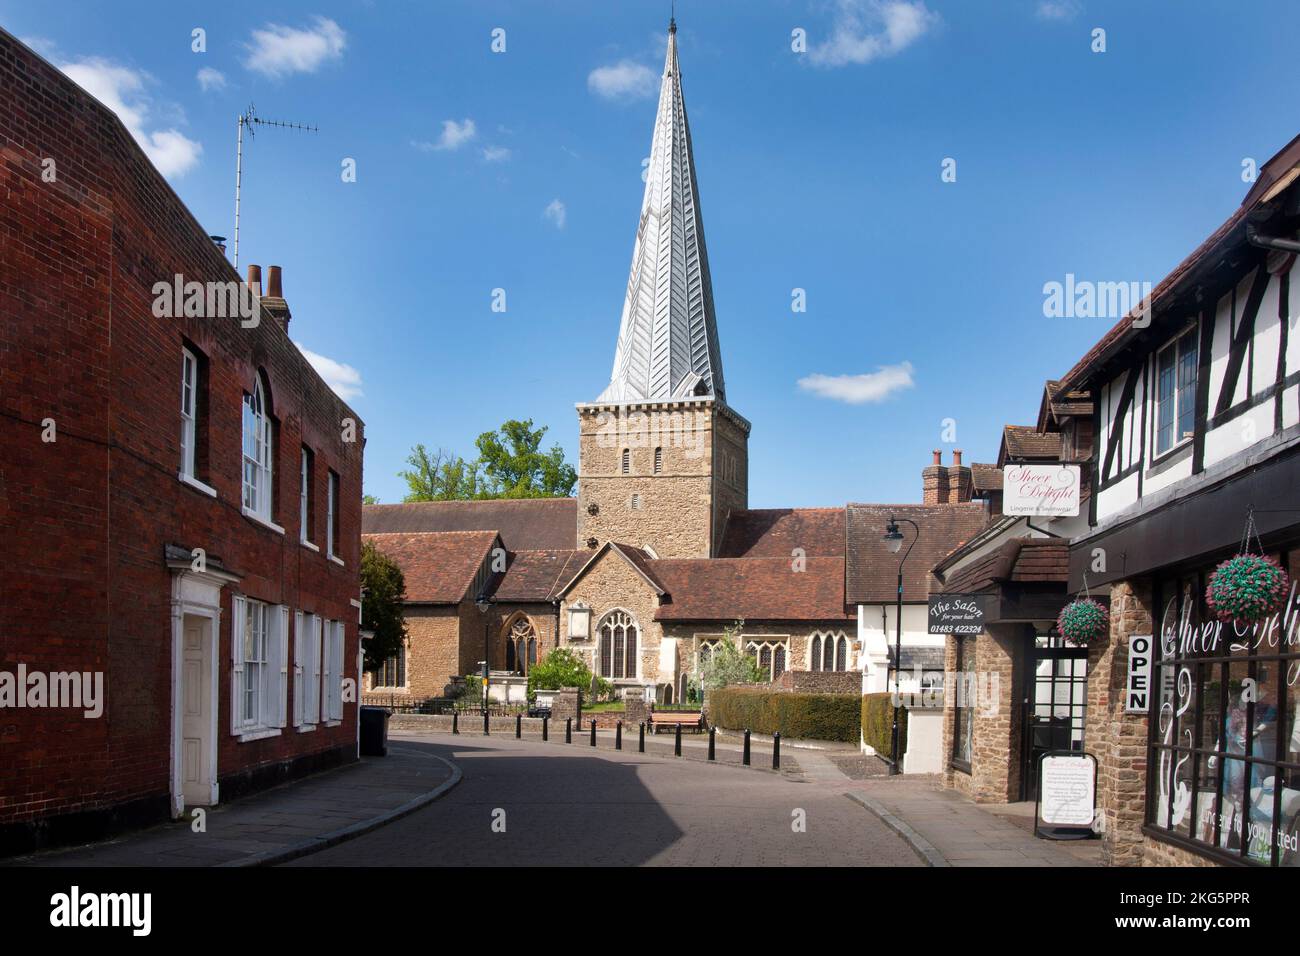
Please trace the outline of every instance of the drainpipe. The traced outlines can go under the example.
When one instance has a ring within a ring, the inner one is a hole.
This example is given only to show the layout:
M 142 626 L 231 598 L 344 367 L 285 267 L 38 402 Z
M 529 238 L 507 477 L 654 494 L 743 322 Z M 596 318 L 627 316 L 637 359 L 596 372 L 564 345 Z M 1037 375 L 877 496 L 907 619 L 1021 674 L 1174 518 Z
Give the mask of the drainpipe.
M 1293 254 L 1300 253 L 1300 241 L 1279 237 L 1259 235 L 1256 225 L 1252 222 L 1248 222 L 1246 228 L 1246 237 L 1249 243 L 1258 247 L 1288 252 Z

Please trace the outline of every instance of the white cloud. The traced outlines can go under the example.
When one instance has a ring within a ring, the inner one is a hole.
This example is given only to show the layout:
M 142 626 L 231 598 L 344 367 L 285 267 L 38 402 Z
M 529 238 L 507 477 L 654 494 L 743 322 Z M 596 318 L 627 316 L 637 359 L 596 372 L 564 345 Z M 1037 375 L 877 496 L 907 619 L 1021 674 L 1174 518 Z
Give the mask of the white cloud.
M 249 52 L 243 63 L 249 69 L 273 78 L 295 73 L 313 73 L 327 62 L 341 58 L 346 42 L 346 34 L 336 22 L 328 18 L 316 16 L 312 28 L 299 29 L 273 24 L 252 31 L 251 43 L 245 45 Z
M 309 350 L 300 342 L 295 342 L 296 346 L 329 387 L 343 400 L 350 401 L 363 395 L 361 374 L 357 369 Z
M 225 89 L 226 84 L 226 77 L 220 71 L 210 67 L 204 67 L 198 70 L 196 77 L 203 92 Z
M 437 142 L 421 141 L 413 141 L 412 145 L 423 151 L 450 151 L 458 149 L 463 145 L 475 138 L 477 134 L 476 123 L 471 119 L 467 118 L 459 123 L 453 120 L 443 120 L 442 125 L 442 132 Z
M 660 78 L 656 72 L 648 67 L 630 60 L 623 60 L 616 64 L 596 68 L 588 76 L 588 85 L 589 91 L 603 98 L 611 100 L 647 98 L 653 96 L 658 87 Z
M 146 92 L 146 84 L 153 80 L 148 74 L 119 65 L 102 58 L 92 57 L 77 61 L 57 64 L 64 73 L 115 113 L 137 141 L 148 157 L 164 176 L 180 176 L 197 164 L 202 148 L 201 143 L 190 139 L 175 128 L 148 130 L 151 111 L 155 108 L 152 99 Z
M 877 59 L 896 55 L 911 45 L 939 23 L 939 16 L 929 10 L 921 0 L 839 0 L 831 37 L 827 41 L 810 49 L 809 56 L 813 63 L 823 66 L 842 66 L 848 64 L 865 64 Z
M 488 146 L 482 150 L 484 160 L 490 162 L 501 162 L 509 159 L 512 154 L 510 149 L 504 147 L 494 146 Z
M 557 198 L 547 205 L 543 212 L 543 217 L 555 225 L 557 229 L 564 229 L 567 216 L 567 210 L 565 205 L 561 200 Z
M 881 402 L 896 392 L 913 386 L 911 362 L 905 361 L 897 365 L 879 366 L 876 372 L 857 375 L 830 376 L 816 373 L 798 380 L 799 387 L 819 396 L 852 404 L 875 403 Z
M 1038 18 L 1045 20 L 1071 20 L 1081 11 L 1081 4 L 1076 0 L 1040 0 L 1036 12 Z

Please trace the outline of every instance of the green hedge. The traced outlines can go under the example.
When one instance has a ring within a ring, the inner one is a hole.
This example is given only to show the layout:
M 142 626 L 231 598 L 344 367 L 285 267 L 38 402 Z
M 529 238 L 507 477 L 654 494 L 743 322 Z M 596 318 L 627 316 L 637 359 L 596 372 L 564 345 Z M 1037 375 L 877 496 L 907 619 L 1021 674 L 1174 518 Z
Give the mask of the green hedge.
M 708 692 L 709 722 L 723 729 L 734 730 L 748 729 L 756 733 L 771 734 L 779 731 L 786 738 L 844 741 L 858 741 L 860 732 L 860 713 L 857 696 L 850 694 L 815 694 L 775 692 L 758 688 L 718 688 Z
M 889 758 L 891 751 L 893 709 L 892 694 L 888 692 L 863 695 L 861 699 L 861 718 L 862 736 L 865 743 L 875 748 L 878 754 Z M 899 751 L 900 755 L 906 752 L 908 710 L 904 707 L 899 711 Z

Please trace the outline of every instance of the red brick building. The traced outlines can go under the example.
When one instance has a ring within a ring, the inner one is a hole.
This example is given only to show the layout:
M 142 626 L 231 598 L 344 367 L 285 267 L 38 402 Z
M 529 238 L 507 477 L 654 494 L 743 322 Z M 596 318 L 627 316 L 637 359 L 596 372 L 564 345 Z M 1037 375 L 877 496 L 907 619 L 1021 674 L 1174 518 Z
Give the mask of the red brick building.
M 0 30 L 0 483 L 0 853 L 155 820 L 356 757 L 362 423 L 312 369 L 290 340 L 279 268 L 271 267 L 266 295 L 248 314 L 217 317 L 224 293 L 240 289 L 239 276 L 112 112 L 10 35 Z M 183 287 L 184 302 L 165 302 L 177 282 L 209 284 Z M 250 284 L 260 286 L 260 270 L 250 269 Z

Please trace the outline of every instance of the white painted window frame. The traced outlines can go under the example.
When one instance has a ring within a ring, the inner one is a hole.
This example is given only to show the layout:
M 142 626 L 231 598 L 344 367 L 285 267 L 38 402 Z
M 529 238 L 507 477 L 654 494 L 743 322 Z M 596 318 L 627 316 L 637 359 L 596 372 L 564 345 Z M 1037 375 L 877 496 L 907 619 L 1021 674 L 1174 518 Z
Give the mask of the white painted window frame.
M 288 662 L 288 608 L 236 595 L 232 599 L 231 732 L 242 742 L 278 735 L 287 722 Z M 248 656 L 251 649 L 259 654 L 256 660 Z M 250 647 L 250 626 L 254 628 Z
M 272 425 L 266 406 L 265 394 L 260 376 L 254 382 L 253 391 L 244 395 L 243 406 L 242 453 L 242 490 L 241 501 L 244 514 L 282 532 L 272 521 L 273 473 L 273 448 Z
M 189 348 L 182 347 L 181 403 L 181 451 L 180 478 L 196 479 L 196 467 L 198 362 L 197 358 Z
M 1187 336 L 1195 344 L 1198 351 L 1196 370 L 1193 380 L 1192 399 L 1194 404 L 1199 375 L 1199 351 L 1198 320 L 1194 320 L 1151 353 L 1151 386 L 1150 390 L 1151 416 L 1151 432 L 1150 436 L 1151 462 L 1157 461 L 1180 449 L 1194 438 L 1195 423 L 1193 418 L 1193 432 L 1185 436 L 1178 436 L 1178 425 L 1182 410 L 1179 404 L 1179 390 L 1178 376 L 1181 363 L 1178 345 Z M 1171 349 L 1173 350 L 1173 389 L 1171 394 L 1174 438 L 1170 446 L 1162 450 L 1158 448 L 1160 429 L 1160 357 Z

